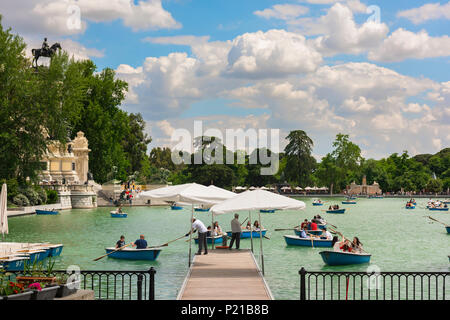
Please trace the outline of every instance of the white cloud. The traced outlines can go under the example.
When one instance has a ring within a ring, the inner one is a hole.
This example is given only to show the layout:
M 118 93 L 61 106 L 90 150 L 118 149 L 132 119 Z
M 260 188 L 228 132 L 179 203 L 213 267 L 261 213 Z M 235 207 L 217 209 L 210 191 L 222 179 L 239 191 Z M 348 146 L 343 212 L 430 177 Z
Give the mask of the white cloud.
M 411 21 L 415 24 L 420 24 L 430 20 L 445 19 L 450 19 L 450 2 L 445 3 L 447 4 L 433 3 L 426 4 L 418 8 L 408 9 L 410 10 L 404 10 L 397 13 L 397 17 L 402 17 L 407 19 Z
M 292 27 L 300 28 L 300 31 L 308 35 L 320 35 L 309 42 L 319 51 L 325 55 L 330 56 L 341 53 L 354 54 L 359 54 L 376 47 L 383 41 L 388 34 L 389 30 L 386 24 L 372 21 L 368 21 L 359 26 L 355 21 L 352 10 L 347 6 L 340 3 L 335 3 L 327 12 L 327 14 L 317 18 L 300 18 L 290 23 Z
M 380 46 L 371 50 L 368 55 L 369 59 L 377 61 L 391 62 L 400 61 L 407 59 L 420 59 L 436 57 L 450 56 L 450 38 L 446 35 L 439 37 L 432 37 L 424 30 L 416 33 L 399 28 L 386 38 Z
M 142 0 L 137 2 L 137 4 L 130 0 L 98 0 L 94 1 L 90 0 L 67 1 L 55 0 L 23 0 L 19 1 L 0 1 L 0 12 L 4 14 L 5 23 L 21 33 L 30 35 L 41 34 L 52 36 L 71 35 L 84 33 L 87 27 L 88 21 L 97 22 L 109 22 L 121 19 L 125 26 L 129 27 L 134 31 L 145 30 L 168 29 L 176 29 L 181 27 L 181 24 L 174 19 L 171 14 L 162 7 L 161 0 Z M 77 10 L 70 10 L 73 8 L 79 8 L 81 23 L 81 28 L 68 28 L 68 21 L 78 16 Z
M 301 35 L 281 30 L 270 30 L 266 32 L 259 31 L 254 33 L 246 33 L 234 39 L 232 43 L 232 47 L 228 55 L 228 74 L 236 76 L 243 76 L 251 78 L 268 77 L 276 77 L 288 74 L 295 74 L 314 71 L 322 61 L 321 54 L 306 43 L 306 39 Z
M 369 103 L 365 97 L 361 96 L 357 99 L 352 98 L 344 100 L 344 102 L 342 106 L 344 110 L 347 110 L 353 112 L 366 112 L 370 111 L 375 107 Z
M 269 8 L 259 11 L 255 11 L 254 14 L 263 18 L 268 19 L 275 18 L 273 19 L 290 20 L 296 18 L 299 16 L 304 15 L 309 12 L 309 8 L 304 6 L 292 4 L 278 4 Z

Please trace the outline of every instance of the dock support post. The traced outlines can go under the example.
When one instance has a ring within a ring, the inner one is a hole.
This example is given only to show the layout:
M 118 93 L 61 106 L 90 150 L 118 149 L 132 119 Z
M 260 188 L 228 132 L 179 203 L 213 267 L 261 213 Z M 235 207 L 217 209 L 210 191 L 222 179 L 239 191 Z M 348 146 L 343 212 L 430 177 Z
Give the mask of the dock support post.
M 260 241 L 260 246 L 261 262 L 261 266 L 263 276 L 265 274 L 264 269 L 264 260 L 263 251 L 262 234 L 262 224 L 260 210 L 259 213 L 259 223 Z

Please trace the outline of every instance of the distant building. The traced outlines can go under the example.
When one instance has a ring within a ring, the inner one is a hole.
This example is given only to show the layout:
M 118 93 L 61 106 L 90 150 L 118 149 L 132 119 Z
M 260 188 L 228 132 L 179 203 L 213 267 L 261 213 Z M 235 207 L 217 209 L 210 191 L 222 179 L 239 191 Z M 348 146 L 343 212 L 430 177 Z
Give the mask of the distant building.
M 91 150 L 88 147 L 88 141 L 81 131 L 77 133 L 77 137 L 63 146 L 58 142 L 53 142 L 49 145 L 46 153 L 42 160 L 44 169 L 41 174 L 41 180 L 45 180 L 50 183 L 65 184 L 83 184 L 88 181 L 89 161 L 89 157 L 88 155 Z
M 366 175 L 365 177 L 364 175 L 361 185 L 357 185 L 355 181 L 350 184 L 351 185 L 347 187 L 347 194 L 352 195 L 359 195 L 357 194 L 364 195 L 371 195 L 382 194 L 382 191 L 379 185 L 376 181 L 371 185 L 367 185 Z

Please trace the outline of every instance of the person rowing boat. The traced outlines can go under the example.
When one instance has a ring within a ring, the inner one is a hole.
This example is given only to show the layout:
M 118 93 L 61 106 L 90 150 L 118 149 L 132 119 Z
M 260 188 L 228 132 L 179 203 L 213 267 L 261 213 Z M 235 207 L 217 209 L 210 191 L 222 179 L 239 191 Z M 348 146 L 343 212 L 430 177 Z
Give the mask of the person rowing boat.
M 146 239 L 145 241 L 145 236 L 142 234 L 141 234 L 139 239 L 138 239 L 134 242 L 132 246 L 135 247 L 137 248 L 135 249 L 143 249 L 147 248 L 148 245 Z

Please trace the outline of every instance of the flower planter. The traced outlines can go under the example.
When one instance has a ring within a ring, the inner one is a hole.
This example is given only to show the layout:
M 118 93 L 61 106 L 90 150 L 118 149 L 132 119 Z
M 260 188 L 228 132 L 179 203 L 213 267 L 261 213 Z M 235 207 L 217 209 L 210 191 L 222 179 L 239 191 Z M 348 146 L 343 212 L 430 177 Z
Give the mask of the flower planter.
M 48 285 L 52 284 L 56 281 L 56 277 L 34 277 L 22 276 L 18 276 L 20 277 L 16 277 L 16 281 L 21 284 L 22 284 L 26 287 L 28 287 L 30 284 L 38 282 L 43 284 Z
M 25 292 L 17 294 L 1 297 L 5 300 L 30 300 L 33 294 L 33 292 L 31 291 L 25 291 Z
M 66 297 L 67 296 L 73 294 L 77 292 L 78 283 L 80 283 L 80 281 L 75 282 L 71 283 L 71 284 L 75 287 L 71 289 L 67 286 L 69 286 L 69 284 L 60 285 L 57 291 L 56 296 L 58 298 Z
M 52 300 L 54 299 L 59 288 L 59 286 L 55 285 L 56 286 L 51 286 L 43 288 L 41 291 L 35 290 L 33 290 L 33 293 L 31 297 L 31 300 Z

